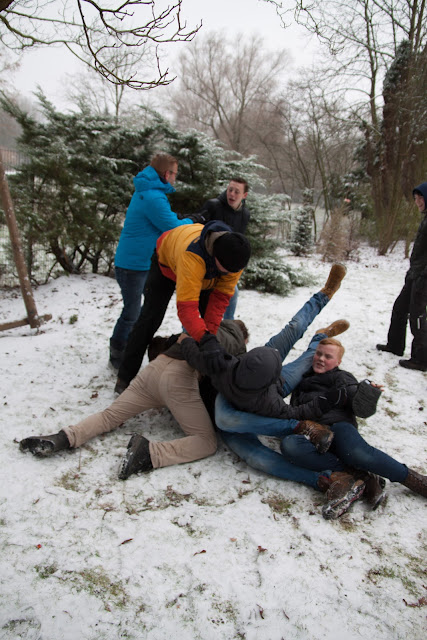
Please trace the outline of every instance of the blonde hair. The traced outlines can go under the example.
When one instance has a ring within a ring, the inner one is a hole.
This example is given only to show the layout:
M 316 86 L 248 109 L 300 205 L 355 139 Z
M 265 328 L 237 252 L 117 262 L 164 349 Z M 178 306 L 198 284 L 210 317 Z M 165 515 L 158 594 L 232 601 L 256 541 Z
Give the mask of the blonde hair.
M 345 352 L 345 348 L 344 347 L 340 341 L 334 338 L 329 338 L 329 337 L 321 340 L 318 344 L 321 345 L 330 345 L 338 347 L 339 357 L 341 360 Z

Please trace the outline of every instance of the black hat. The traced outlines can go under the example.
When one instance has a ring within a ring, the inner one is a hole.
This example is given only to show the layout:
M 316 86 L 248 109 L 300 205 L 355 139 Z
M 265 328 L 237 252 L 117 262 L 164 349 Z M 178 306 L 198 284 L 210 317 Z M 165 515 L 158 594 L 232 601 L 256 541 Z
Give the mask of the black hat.
M 251 253 L 251 247 L 249 241 L 243 234 L 236 232 L 226 232 L 219 236 L 213 243 L 213 254 L 218 260 L 223 268 L 232 273 L 238 272 L 246 266 L 249 260 Z

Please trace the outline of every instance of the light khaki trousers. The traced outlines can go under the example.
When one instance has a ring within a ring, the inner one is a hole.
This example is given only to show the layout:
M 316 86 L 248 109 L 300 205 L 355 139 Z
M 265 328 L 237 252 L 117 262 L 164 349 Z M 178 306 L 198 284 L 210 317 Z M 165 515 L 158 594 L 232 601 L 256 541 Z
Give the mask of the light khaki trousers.
M 127 388 L 106 410 L 92 415 L 75 425 L 64 428 L 72 447 L 78 447 L 97 435 L 108 432 L 120 426 L 127 420 L 149 409 L 167 407 L 179 424 L 186 436 L 182 438 L 163 442 L 150 441 L 149 449 L 153 467 L 157 468 L 196 460 L 214 454 L 217 447 L 217 440 L 213 425 L 199 393 L 197 372 L 184 361 L 173 359 L 161 354 L 139 372 Z

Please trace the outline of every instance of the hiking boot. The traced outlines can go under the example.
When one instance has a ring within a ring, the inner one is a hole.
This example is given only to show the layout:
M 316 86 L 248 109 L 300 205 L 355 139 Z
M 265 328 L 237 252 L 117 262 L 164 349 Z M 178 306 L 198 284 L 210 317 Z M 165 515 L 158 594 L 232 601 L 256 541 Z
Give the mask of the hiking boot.
M 327 426 L 308 420 L 300 421 L 294 429 L 294 433 L 307 436 L 310 441 L 316 448 L 319 453 L 325 453 L 329 448 L 335 434 Z
M 377 344 L 376 347 L 377 350 L 385 352 L 388 352 L 398 356 L 402 356 L 403 354 L 403 352 L 399 352 L 399 353 L 394 350 L 387 344 Z
M 332 266 L 327 280 L 324 286 L 320 291 L 326 295 L 330 300 L 332 297 L 340 287 L 342 279 L 346 276 L 346 266 L 337 263 Z
M 373 511 L 374 511 L 387 499 L 387 493 L 384 491 L 386 483 L 385 479 L 371 472 L 367 472 L 357 471 L 355 476 L 363 480 L 365 484 L 365 488 L 363 496 L 366 500 Z
M 322 329 L 319 329 L 315 334 L 323 333 L 321 334 L 326 334 L 328 338 L 334 337 L 346 331 L 350 327 L 350 323 L 345 319 L 341 319 L 331 323 L 330 325 Z
M 330 477 L 330 485 L 326 493 L 327 502 L 322 509 L 322 515 L 326 520 L 337 519 L 347 512 L 353 503 L 362 496 L 365 488 L 365 483 L 360 479 L 356 479 L 351 475 L 345 472 L 333 472 Z
M 420 363 L 412 359 L 408 360 L 399 360 L 399 365 L 405 368 L 415 370 L 423 371 L 427 371 L 427 365 L 425 364 Z
M 35 436 L 26 438 L 20 441 L 19 445 L 21 452 L 30 452 L 34 455 L 40 457 L 47 457 L 58 451 L 64 450 L 70 448 L 70 443 L 66 434 L 63 430 L 62 430 L 55 434 L 43 436 Z
M 427 497 L 427 477 L 411 469 L 408 469 L 408 475 L 406 479 L 402 484 L 423 497 Z
M 151 458 L 149 451 L 149 441 L 144 437 L 137 434 L 133 434 L 128 444 L 127 452 L 123 460 L 119 474 L 119 479 L 126 480 L 131 475 L 140 472 L 147 472 L 153 469 Z
M 119 395 L 123 393 L 129 385 L 129 382 L 124 381 L 119 378 L 117 378 L 116 384 L 114 390 L 115 393 Z

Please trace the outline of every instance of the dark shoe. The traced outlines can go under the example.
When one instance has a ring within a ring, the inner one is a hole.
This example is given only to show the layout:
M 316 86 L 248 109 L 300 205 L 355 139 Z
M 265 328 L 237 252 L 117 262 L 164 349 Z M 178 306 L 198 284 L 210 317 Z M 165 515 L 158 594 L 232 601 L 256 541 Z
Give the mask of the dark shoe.
M 66 434 L 62 429 L 61 431 L 55 434 L 44 436 L 36 436 L 23 439 L 19 444 L 20 449 L 23 453 L 29 451 L 34 455 L 40 457 L 47 457 L 58 451 L 64 450 L 70 448 L 70 443 Z
M 350 323 L 345 319 L 341 319 L 331 323 L 328 327 L 316 331 L 316 335 L 320 333 L 325 334 L 330 338 L 340 334 L 346 331 L 350 327 Z
M 109 361 L 111 365 L 114 369 L 118 370 L 121 364 L 123 358 L 124 352 L 125 347 L 119 348 L 110 338 L 110 356 Z
M 333 264 L 330 271 L 328 278 L 324 286 L 321 290 L 330 300 L 332 297 L 340 287 L 342 279 L 345 277 L 347 271 L 345 266 L 341 264 Z
M 427 371 L 427 365 L 415 361 L 411 359 L 409 360 L 399 360 L 399 365 L 405 368 L 415 370 L 423 371 Z
M 406 479 L 402 484 L 410 489 L 416 493 L 423 496 L 423 497 L 427 497 L 427 477 L 411 469 L 408 469 L 408 475 Z
M 144 437 L 137 434 L 133 434 L 128 444 L 128 449 L 120 469 L 119 475 L 119 479 L 126 480 L 131 475 L 140 472 L 146 472 L 152 470 L 153 467 L 149 451 L 149 441 Z
M 119 395 L 124 392 L 129 385 L 129 382 L 124 381 L 119 378 L 117 378 L 116 384 L 114 390 L 115 393 Z
M 338 518 L 348 511 L 353 502 L 360 498 L 364 492 L 365 486 L 364 482 L 360 479 L 356 479 L 351 475 L 345 472 L 333 472 L 330 477 L 330 486 L 326 493 L 327 502 L 322 509 L 322 514 L 325 519 L 329 520 Z
M 389 345 L 385 344 L 377 344 L 376 347 L 377 350 L 391 353 L 395 355 L 399 356 L 403 355 L 403 353 L 399 353 L 393 350 Z
M 319 453 L 325 453 L 329 448 L 335 434 L 327 426 L 308 420 L 303 420 L 305 421 L 300 421 L 294 429 L 294 433 L 307 436 Z
M 365 490 L 363 496 L 367 501 L 372 510 L 374 511 L 386 500 L 387 496 L 385 489 L 386 482 L 385 479 L 371 472 L 358 472 L 357 477 L 363 480 L 365 484 Z

